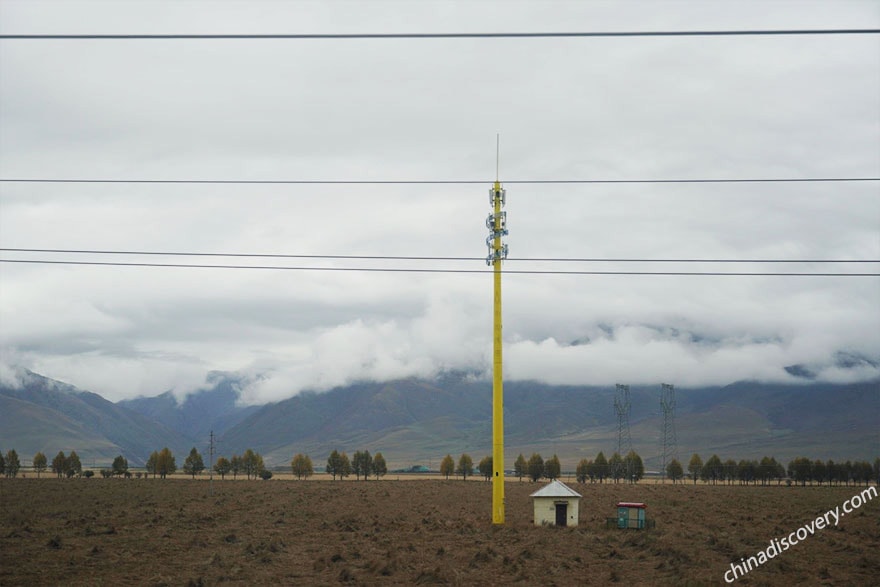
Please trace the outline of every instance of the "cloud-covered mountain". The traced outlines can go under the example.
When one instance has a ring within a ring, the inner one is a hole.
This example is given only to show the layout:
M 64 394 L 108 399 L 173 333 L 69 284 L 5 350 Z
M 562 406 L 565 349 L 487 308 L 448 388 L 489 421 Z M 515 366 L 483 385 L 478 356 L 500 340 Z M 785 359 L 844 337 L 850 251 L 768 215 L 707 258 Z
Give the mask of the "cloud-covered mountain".
M 238 406 L 242 387 L 251 379 L 234 373 L 211 372 L 206 379 L 206 387 L 189 394 L 181 400 L 171 391 L 152 397 L 143 397 L 117 402 L 120 406 L 162 423 L 198 445 L 204 444 L 211 431 L 216 435 L 220 435 L 259 408 L 255 406 Z
M 334 389 L 325 393 L 306 393 L 262 408 L 222 436 L 220 451 L 231 454 L 252 446 L 274 464 L 284 464 L 298 451 L 318 456 L 318 462 L 333 449 L 381 451 L 394 465 L 436 465 L 443 454 L 468 452 L 478 457 L 491 452 L 491 384 L 484 380 L 451 375 L 430 381 L 413 378 L 383 383 L 363 383 Z M 785 460 L 801 455 L 817 458 L 869 459 L 880 455 L 880 435 L 875 424 L 880 413 L 880 382 L 846 384 L 773 385 L 744 382 L 723 387 L 677 389 L 676 424 L 678 455 L 685 460 L 693 451 L 739 459 L 770 455 Z M 559 386 L 520 381 L 505 383 L 505 456 L 511 463 L 518 453 L 557 453 L 571 469 L 580 458 L 593 458 L 600 449 L 609 456 L 617 447 L 617 421 L 613 406 L 614 389 L 605 387 Z M 657 467 L 661 421 L 658 386 L 632 387 L 630 423 L 633 448 L 642 455 L 649 467 Z
M 115 455 L 124 454 L 134 466 L 142 463 L 150 452 L 167 445 L 179 455 L 178 466 L 191 445 L 206 453 L 209 430 L 215 431 L 217 454 L 231 456 L 252 448 L 262 453 L 268 466 L 286 466 L 296 452 L 308 453 L 319 467 L 332 449 L 382 451 L 392 468 L 418 464 L 436 468 L 444 455 L 468 452 L 477 459 L 491 452 L 491 383 L 480 377 L 450 372 L 433 379 L 410 378 L 383 382 L 360 382 L 321 393 L 309 392 L 272 404 L 246 407 L 238 404 L 243 377 L 229 373 L 213 373 L 212 386 L 179 400 L 169 393 L 112 404 L 98 395 L 19 369 L 17 383 L 5 378 L 0 390 L 0 448 L 14 448 L 26 459 L 39 450 L 50 456 L 61 450 L 77 449 L 85 465 L 107 466 Z M 827 459 L 873 459 L 880 454 L 880 434 L 876 425 L 880 409 L 880 381 L 845 384 L 806 383 L 795 385 L 742 382 L 723 387 L 676 389 L 676 422 L 678 457 L 684 461 L 693 453 L 740 459 L 771 455 L 784 462 L 796 456 Z M 573 468 L 580 458 L 593 458 L 600 449 L 608 456 L 617 449 L 617 423 L 613 387 L 551 385 L 537 382 L 515 381 L 505 383 L 505 448 L 509 466 L 519 453 L 559 454 L 565 468 Z M 657 469 L 661 420 L 658 386 L 631 386 L 630 430 L 633 448 L 643 457 L 649 469 Z
M 68 453 L 74 449 L 81 458 L 84 467 L 106 465 L 116 456 L 122 454 L 132 466 L 142 465 L 151 452 L 166 446 L 178 451 L 183 451 L 189 442 L 184 436 L 159 422 L 115 404 L 96 394 L 42 376 L 24 369 L 6 370 L 0 382 L 0 445 L 5 451 L 14 447 L 22 459 L 28 460 L 40 450 L 50 459 L 60 450 Z

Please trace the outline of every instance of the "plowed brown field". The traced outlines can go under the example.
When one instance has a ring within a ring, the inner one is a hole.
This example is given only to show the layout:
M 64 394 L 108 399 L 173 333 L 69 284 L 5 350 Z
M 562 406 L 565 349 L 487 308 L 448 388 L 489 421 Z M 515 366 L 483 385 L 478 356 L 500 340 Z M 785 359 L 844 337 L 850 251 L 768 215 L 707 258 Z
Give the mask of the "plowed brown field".
M 570 485 L 583 494 L 579 526 L 575 528 L 534 527 L 529 496 L 539 485 L 514 481 L 507 484 L 507 525 L 493 528 L 490 518 L 491 489 L 488 483 L 433 479 L 424 481 L 214 481 L 213 497 L 205 480 L 0 479 L 0 585 L 169 585 L 454 584 L 521 585 L 642 584 L 721 584 L 731 562 L 750 556 L 861 491 L 853 487 L 763 487 L 668 485 Z M 875 499 L 841 520 L 838 527 L 822 530 L 746 575 L 737 584 L 876 585 L 880 564 L 880 500 Z M 646 531 L 606 529 L 605 518 L 615 516 L 615 503 L 620 500 L 645 501 L 657 528 Z

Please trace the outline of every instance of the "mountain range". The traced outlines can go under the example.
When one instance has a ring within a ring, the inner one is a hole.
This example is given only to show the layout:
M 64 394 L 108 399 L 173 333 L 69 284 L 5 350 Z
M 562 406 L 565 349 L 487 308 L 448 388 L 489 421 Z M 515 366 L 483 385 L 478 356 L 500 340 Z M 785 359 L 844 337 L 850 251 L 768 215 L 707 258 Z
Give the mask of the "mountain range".
M 304 392 L 280 402 L 259 406 L 240 405 L 240 390 L 246 382 L 235 373 L 211 372 L 206 387 L 180 401 L 170 392 L 113 403 L 98 395 L 21 369 L 17 382 L 0 384 L 0 449 L 15 448 L 25 463 L 39 450 L 51 458 L 59 451 L 76 450 L 86 467 L 107 466 L 120 453 L 134 466 L 142 465 L 150 453 L 167 445 L 178 456 L 179 467 L 192 446 L 207 456 L 210 432 L 214 433 L 216 454 L 230 456 L 251 448 L 261 453 L 268 466 L 286 466 L 296 452 L 308 453 L 319 467 L 331 450 L 382 452 L 391 468 L 422 465 L 436 470 L 443 455 L 468 452 L 477 460 L 491 453 L 491 382 L 465 373 L 447 373 L 432 379 L 413 378 L 384 382 L 360 382 L 323 392 Z M 675 425 L 678 459 L 685 461 L 694 453 L 739 459 L 770 455 L 785 463 L 796 456 L 841 460 L 872 460 L 880 455 L 880 381 L 847 384 L 806 383 L 791 385 L 740 382 L 721 387 L 676 389 Z M 551 385 L 528 381 L 505 382 L 505 454 L 510 466 L 518 453 L 558 454 L 565 469 L 573 469 L 579 459 L 592 458 L 601 450 L 608 456 L 617 449 L 619 434 L 613 388 Z M 629 444 L 642 456 L 648 470 L 659 468 L 660 436 L 663 420 L 657 387 L 630 387 Z

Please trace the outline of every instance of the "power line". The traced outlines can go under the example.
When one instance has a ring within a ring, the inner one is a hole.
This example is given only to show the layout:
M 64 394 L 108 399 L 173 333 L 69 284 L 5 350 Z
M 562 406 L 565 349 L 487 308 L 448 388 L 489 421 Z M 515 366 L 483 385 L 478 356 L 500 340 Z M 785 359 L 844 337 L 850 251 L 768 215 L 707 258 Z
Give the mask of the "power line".
M 189 269 L 260 270 L 343 272 L 433 273 L 492 274 L 492 270 L 417 268 L 344 267 L 273 266 L 251 265 L 215 265 L 172 263 L 115 262 L 47 260 L 22 260 L 0 259 L 0 263 L 39 264 L 83 266 L 104 266 L 150 268 L 185 268 Z M 754 276 L 777 277 L 880 277 L 880 273 L 807 273 L 785 272 L 718 272 L 696 271 L 692 272 L 678 271 L 567 271 L 545 270 L 503 270 L 508 274 L 560 275 L 628 276 L 732 276 L 737 277 Z
M 543 262 L 573 262 L 596 263 L 602 262 L 619 263 L 738 263 L 742 264 L 751 263 L 760 264 L 764 263 L 769 264 L 774 263 L 778 264 L 793 263 L 825 264 L 844 263 L 880 263 L 880 260 L 862 259 L 744 259 L 719 258 L 717 259 L 707 258 L 591 258 L 520 258 L 512 257 L 507 260 L 512 261 Z
M 315 185 L 371 185 L 490 184 L 490 181 L 482 180 L 341 180 L 313 180 L 279 179 L 252 180 L 240 179 L 119 179 L 91 178 L 84 179 L 66 178 L 51 179 L 47 178 L 0 178 L 0 183 L 90 184 L 208 184 L 277 185 L 292 184 Z M 701 178 L 645 179 L 532 179 L 503 181 L 507 184 L 709 184 L 740 183 L 821 183 L 844 182 L 880 182 L 880 177 L 812 177 L 810 178 Z
M 475 38 L 488 39 L 511 38 L 597 38 L 622 37 L 765 36 L 844 35 L 879 34 L 880 29 L 772 29 L 756 30 L 703 30 L 681 31 L 606 31 L 584 32 L 510 32 L 480 33 L 316 33 L 264 34 L 8 34 L 0 35 L 0 40 L 333 40 L 354 39 L 367 40 L 390 39 L 460 39 Z
M 176 252 L 103 250 L 46 249 L 10 248 L 0 248 L 2 252 L 54 253 L 73 254 L 85 254 L 163 256 L 260 258 L 321 259 L 370 260 L 406 260 L 429 261 L 484 261 L 485 257 L 419 256 L 367 255 L 335 255 L 303 254 L 255 253 L 227 253 L 205 252 Z
M 240 253 L 124 250 L 21 248 L 0 248 L 0 252 L 30 253 L 79 254 L 144 256 L 226 257 L 253 258 L 324 259 L 365 260 L 448 261 L 484 261 L 485 257 L 439 256 L 358 255 L 329 254 Z M 880 259 L 766 259 L 696 258 L 604 258 L 514 257 L 507 260 L 525 262 L 571 262 L 594 263 L 772 263 L 780 264 L 792 263 L 830 264 L 851 263 L 880 263 Z

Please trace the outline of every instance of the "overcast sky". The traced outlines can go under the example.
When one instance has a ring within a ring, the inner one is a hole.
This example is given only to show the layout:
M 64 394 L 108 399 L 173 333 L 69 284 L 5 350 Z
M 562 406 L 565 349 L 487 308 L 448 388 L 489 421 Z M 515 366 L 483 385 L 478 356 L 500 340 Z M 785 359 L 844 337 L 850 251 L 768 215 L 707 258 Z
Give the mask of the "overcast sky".
M 0 183 L 0 248 L 262 254 L 480 257 L 486 254 L 488 195 L 496 170 L 496 132 L 501 134 L 500 180 L 880 177 L 880 35 L 612 38 L 320 40 L 0 40 L 0 178 L 9 179 L 478 180 L 477 184 L 387 185 L 241 185 Z M 259 404 L 360 379 L 384 379 L 462 369 L 490 372 L 493 285 L 490 274 L 341 272 L 112 267 L 0 263 L 0 342 L 4 379 L 19 365 L 112 399 L 199 389 L 212 369 L 253 375 L 245 400 Z M 541 275 L 509 274 L 504 277 L 505 378 L 576 384 L 724 385 L 738 380 L 803 381 L 784 368 L 798 365 L 821 381 L 863 381 L 880 376 L 880 278 Z M 504 269 L 629 271 L 878 272 L 878 264 L 699 264 L 526 262 L 522 258 L 880 259 L 880 183 L 872 182 L 704 184 L 506 184 L 510 257 Z M 0 34 L 519 32 L 880 28 L 880 3 L 873 1 L 645 2 L 49 2 L 0 0 Z M 290 266 L 488 269 L 484 261 L 374 261 L 5 253 L 0 258 Z

